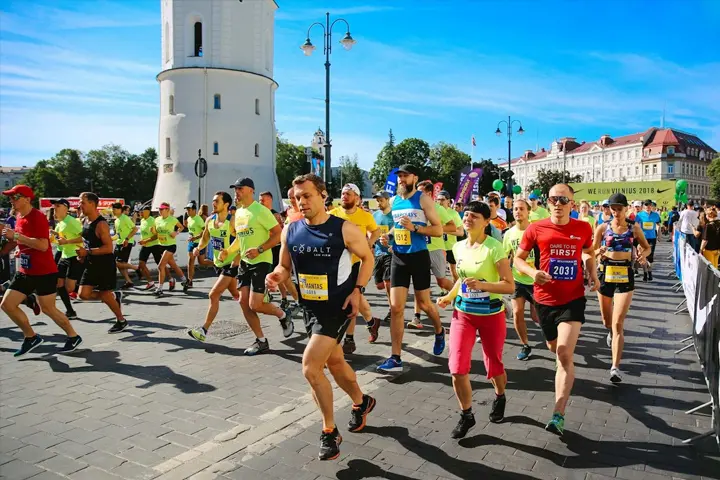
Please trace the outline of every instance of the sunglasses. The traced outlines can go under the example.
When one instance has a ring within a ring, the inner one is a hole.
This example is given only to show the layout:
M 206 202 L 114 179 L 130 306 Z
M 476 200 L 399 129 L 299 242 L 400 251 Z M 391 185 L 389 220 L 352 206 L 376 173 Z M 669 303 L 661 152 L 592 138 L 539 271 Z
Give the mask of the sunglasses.
M 559 203 L 559 204 L 564 206 L 569 204 L 571 200 L 568 197 L 564 196 L 552 196 L 548 197 L 548 203 L 549 203 L 554 205 Z
M 16 201 L 22 198 L 26 198 L 22 195 L 20 194 L 17 194 L 10 196 L 10 198 L 15 201 Z

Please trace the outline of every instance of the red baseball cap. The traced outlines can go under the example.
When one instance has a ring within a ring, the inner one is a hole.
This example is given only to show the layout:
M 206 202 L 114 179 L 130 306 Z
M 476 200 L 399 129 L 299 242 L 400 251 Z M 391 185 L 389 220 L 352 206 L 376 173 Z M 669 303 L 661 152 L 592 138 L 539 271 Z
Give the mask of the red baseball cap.
M 21 195 L 30 199 L 34 199 L 34 194 L 32 189 L 28 186 L 24 185 L 15 185 L 12 189 L 8 190 L 2 192 L 3 195 L 8 196 L 12 196 L 17 194 Z
M 160 210 L 165 209 L 170 209 L 170 207 L 169 203 L 165 202 L 164 202 L 160 204 L 159 208 Z

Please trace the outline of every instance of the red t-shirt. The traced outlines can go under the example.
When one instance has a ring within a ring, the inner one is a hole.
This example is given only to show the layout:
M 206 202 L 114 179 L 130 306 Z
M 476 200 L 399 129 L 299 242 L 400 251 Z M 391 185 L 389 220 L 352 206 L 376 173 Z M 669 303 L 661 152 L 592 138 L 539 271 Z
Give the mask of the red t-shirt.
M 29 275 L 35 276 L 52 274 L 59 272 L 55 263 L 52 248 L 49 244 L 47 250 L 43 251 L 33 249 L 26 245 L 18 244 L 18 248 L 20 253 L 20 272 Z M 42 238 L 49 239 L 49 224 L 47 218 L 38 210 L 33 208 L 29 214 L 24 217 L 18 216 L 15 231 L 27 237 L 38 239 Z
M 534 297 L 537 302 L 544 305 L 563 305 L 584 296 L 584 281 L 582 266 L 582 249 L 590 248 L 593 243 L 593 231 L 589 223 L 580 220 L 570 219 L 570 223 L 565 225 L 554 225 L 549 218 L 530 224 L 524 234 L 519 247 L 526 251 L 531 251 L 537 246 L 540 254 L 540 270 L 550 273 L 554 279 L 544 285 L 534 284 Z

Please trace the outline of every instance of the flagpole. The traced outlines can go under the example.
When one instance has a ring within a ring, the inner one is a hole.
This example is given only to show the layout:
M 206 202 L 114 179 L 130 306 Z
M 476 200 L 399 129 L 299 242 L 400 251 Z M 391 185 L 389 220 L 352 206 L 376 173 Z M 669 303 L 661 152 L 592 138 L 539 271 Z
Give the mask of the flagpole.
M 475 140 L 474 133 L 471 138 L 471 163 L 474 162 L 475 143 Z

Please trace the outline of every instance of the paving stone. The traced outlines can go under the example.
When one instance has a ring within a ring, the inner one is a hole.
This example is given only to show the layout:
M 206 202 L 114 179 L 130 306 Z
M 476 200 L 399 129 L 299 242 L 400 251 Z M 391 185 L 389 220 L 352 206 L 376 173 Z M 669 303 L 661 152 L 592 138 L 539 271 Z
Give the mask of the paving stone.
M 92 466 L 76 472 L 69 476 L 70 479 L 75 480 L 119 480 L 121 477 L 114 475 L 99 469 Z
M 43 472 L 44 471 L 36 466 L 18 459 L 17 459 L 8 463 L 4 464 L 0 470 L 4 478 L 11 480 L 22 480 L 30 478 Z
M 96 450 L 94 447 L 69 440 L 61 443 L 53 446 L 49 449 L 58 453 L 73 459 L 76 459 L 83 456 L 88 454 Z
M 164 446 L 171 442 L 164 439 L 152 437 L 142 434 L 137 434 L 133 436 L 126 439 L 125 441 L 133 445 L 134 446 L 142 448 L 149 451 L 155 450 Z
M 11 454 L 15 457 L 28 463 L 39 462 L 55 456 L 54 452 L 43 449 L 34 446 L 28 445 L 16 451 Z
M 160 473 L 150 468 L 131 462 L 126 462 L 121 465 L 111 470 L 110 473 L 111 473 L 127 480 L 150 480 L 160 475 Z
M 78 459 L 78 461 L 84 462 L 96 467 L 109 471 L 125 462 L 125 459 L 100 451 L 95 451 Z
M 87 463 L 75 460 L 71 458 L 62 455 L 58 455 L 39 463 L 39 466 L 55 473 L 61 474 L 66 476 L 83 469 L 87 467 Z
M 164 461 L 163 457 L 157 454 L 138 447 L 134 447 L 119 454 L 120 457 L 141 465 L 148 467 L 153 467 L 160 464 Z
M 32 435 L 23 438 L 22 441 L 28 444 L 33 445 L 37 447 L 45 449 L 53 446 L 63 442 L 67 439 L 43 432 L 39 432 Z

